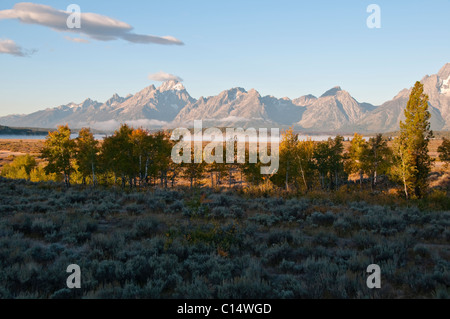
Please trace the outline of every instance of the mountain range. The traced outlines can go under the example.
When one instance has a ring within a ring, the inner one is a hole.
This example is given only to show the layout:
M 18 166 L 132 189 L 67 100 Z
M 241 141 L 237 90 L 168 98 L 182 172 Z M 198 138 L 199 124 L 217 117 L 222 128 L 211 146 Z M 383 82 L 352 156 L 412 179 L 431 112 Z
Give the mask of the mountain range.
M 175 81 L 167 81 L 157 88 L 152 85 L 135 94 L 124 97 L 115 94 L 107 101 L 102 103 L 88 99 L 79 104 L 72 103 L 39 111 L 26 115 L 12 115 L 0 117 L 0 124 L 10 126 L 52 128 L 62 124 L 68 124 L 72 128 L 90 127 L 98 130 L 111 131 L 124 122 L 136 127 L 157 128 L 191 127 L 194 120 L 204 120 L 204 126 L 233 127 L 291 127 L 304 132 L 350 133 L 354 132 L 369 133 L 394 131 L 399 129 L 399 121 L 404 118 L 403 112 L 409 99 L 411 88 L 402 90 L 391 100 L 377 106 L 367 103 L 360 103 L 346 91 L 337 86 L 327 91 L 319 97 L 308 95 L 293 99 L 270 96 L 262 96 L 254 89 L 247 91 L 242 88 L 233 88 L 222 92 L 215 96 L 201 97 L 197 100 L 191 97 L 182 83 Z M 431 122 L 433 131 L 450 130 L 450 63 L 446 63 L 437 74 L 422 78 L 425 92 L 429 97 L 429 109 L 432 115 Z

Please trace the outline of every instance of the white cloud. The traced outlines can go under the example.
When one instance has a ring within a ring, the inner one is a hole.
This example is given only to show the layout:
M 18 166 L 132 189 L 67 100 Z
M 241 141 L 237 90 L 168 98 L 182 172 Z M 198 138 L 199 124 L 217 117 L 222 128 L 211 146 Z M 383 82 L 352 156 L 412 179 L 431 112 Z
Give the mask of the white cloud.
M 133 27 L 127 23 L 105 16 L 94 13 L 81 13 L 81 28 L 75 28 L 71 29 L 67 27 L 67 20 L 71 13 L 45 5 L 30 3 L 16 3 L 12 9 L 4 10 L 0 10 L 0 20 L 5 19 L 17 19 L 23 23 L 28 24 L 35 24 L 48 27 L 59 32 L 67 32 L 85 35 L 93 39 L 101 41 L 109 41 L 121 39 L 134 43 L 143 43 L 147 44 L 151 43 L 167 45 L 183 45 L 183 42 L 171 36 L 158 36 L 137 34 L 132 32 Z
M 90 43 L 90 41 L 86 39 L 80 38 L 74 38 L 67 36 L 64 37 L 64 38 L 69 41 L 77 43 Z
M 143 127 L 144 128 L 149 128 L 162 127 L 168 125 L 169 123 L 167 122 L 154 119 L 148 120 L 150 119 L 141 119 L 139 120 L 134 120 L 126 121 L 127 124 L 135 128 Z
M 13 40 L 7 39 L 0 39 L 0 54 L 8 54 L 20 57 L 25 57 L 30 55 L 34 53 L 35 52 L 34 50 L 30 51 L 26 51 L 15 43 Z
M 150 74 L 148 77 L 150 80 L 155 81 L 161 82 L 170 81 L 176 81 L 181 82 L 184 80 L 179 77 L 178 76 L 161 71 L 159 72 L 154 74 Z

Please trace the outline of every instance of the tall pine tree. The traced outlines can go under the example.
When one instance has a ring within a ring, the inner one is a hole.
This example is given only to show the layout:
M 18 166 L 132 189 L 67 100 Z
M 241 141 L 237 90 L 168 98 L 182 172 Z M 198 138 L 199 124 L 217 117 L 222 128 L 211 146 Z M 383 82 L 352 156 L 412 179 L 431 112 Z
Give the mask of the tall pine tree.
M 424 92 L 423 84 L 416 82 L 411 94 L 405 110 L 405 121 L 400 121 L 400 135 L 397 140 L 397 157 L 398 155 L 397 175 L 403 185 L 404 191 L 407 198 L 420 198 L 424 196 L 428 187 L 427 179 L 431 169 L 432 160 L 428 153 L 428 146 L 430 139 L 434 136 L 430 128 L 430 119 L 431 115 L 428 109 L 428 97 Z

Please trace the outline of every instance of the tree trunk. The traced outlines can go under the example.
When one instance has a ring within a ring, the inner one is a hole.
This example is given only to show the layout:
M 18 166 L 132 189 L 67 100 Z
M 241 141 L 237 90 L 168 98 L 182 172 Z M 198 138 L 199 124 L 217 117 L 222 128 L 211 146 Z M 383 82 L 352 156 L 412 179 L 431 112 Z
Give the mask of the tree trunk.
M 336 191 L 338 189 L 339 183 L 338 171 L 335 171 L 335 175 L 336 185 Z
M 66 180 L 66 185 L 68 189 L 71 185 L 70 184 L 70 173 L 66 173 L 68 174 L 65 174 Z
M 288 182 L 289 176 L 289 161 L 287 161 L 286 174 L 286 178 L 285 182 L 286 190 L 289 191 L 289 180 Z
M 146 184 L 148 184 L 148 169 L 149 159 L 147 156 L 146 160 L 145 169 L 145 175 L 144 177 L 146 181 Z
M 364 171 L 360 170 L 360 189 L 362 189 L 363 179 L 363 172 Z
M 174 188 L 175 181 L 176 175 L 175 176 L 175 172 L 174 170 L 171 180 L 171 187 Z
M 210 172 L 211 182 L 211 188 L 214 188 L 214 180 L 213 175 L 214 175 L 212 171 Z
M 301 161 L 299 161 L 301 171 L 302 177 L 306 190 L 307 192 L 308 190 L 308 186 L 306 181 L 304 172 Z
M 406 180 L 405 165 L 404 160 L 403 153 L 404 152 L 400 151 L 400 155 L 402 160 L 402 175 L 404 186 L 404 190 L 407 201 L 409 198 L 409 196 L 407 186 Z
M 96 180 L 95 169 L 94 162 L 91 162 L 92 173 L 93 185 L 95 188 L 96 184 Z
M 141 186 L 142 180 L 143 179 L 142 174 L 142 155 L 139 155 L 139 186 Z

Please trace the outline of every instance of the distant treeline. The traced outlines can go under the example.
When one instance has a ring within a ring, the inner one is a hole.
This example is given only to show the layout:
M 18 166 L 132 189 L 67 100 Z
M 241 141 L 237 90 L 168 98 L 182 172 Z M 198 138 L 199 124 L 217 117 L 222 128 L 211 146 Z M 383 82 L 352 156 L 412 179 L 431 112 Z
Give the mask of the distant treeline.
M 166 132 L 151 133 L 142 129 L 134 129 L 124 124 L 121 128 L 102 142 L 97 141 L 90 129 L 82 129 L 76 139 L 71 138 L 71 129 L 67 126 L 63 126 L 48 135 L 41 156 L 45 161 L 45 166 L 38 166 L 35 159 L 29 155 L 17 157 L 12 164 L 5 165 L 2 171 L 2 176 L 37 181 L 45 181 L 49 180 L 62 181 L 69 187 L 71 183 L 99 185 L 118 185 L 122 187 L 137 188 L 159 186 L 164 188 L 177 186 L 181 180 L 187 182 L 191 188 L 206 184 L 211 187 L 224 186 L 230 187 L 247 181 L 248 187 L 283 188 L 289 191 L 309 192 L 315 190 L 331 191 L 349 183 L 348 178 L 350 174 L 358 174 L 360 187 L 363 188 L 364 182 L 374 190 L 382 176 L 404 188 L 403 172 L 406 167 L 399 151 L 399 140 L 395 141 L 395 146 L 391 148 L 381 134 L 366 141 L 361 135 L 355 134 L 346 152 L 344 148 L 344 139 L 341 135 L 322 142 L 308 140 L 300 141 L 292 129 L 284 132 L 280 145 L 280 162 L 278 172 L 272 175 L 260 175 L 261 162 L 254 164 L 248 163 L 249 154 L 247 149 L 245 164 L 207 163 L 177 164 L 171 160 L 171 152 L 175 143 Z M 448 159 L 449 143 L 446 139 L 440 149 L 443 161 L 446 149 Z M 410 184 L 410 192 L 414 193 L 412 176 L 408 176 Z
M 47 135 L 49 131 L 53 130 L 34 128 L 13 128 L 5 126 L 0 126 L 0 136 L 3 135 L 30 135 L 43 136 Z
M 146 187 L 158 184 L 163 187 L 174 187 L 180 179 L 188 180 L 191 188 L 201 185 L 205 178 L 210 178 L 210 186 L 214 187 L 226 184 L 230 187 L 245 181 L 250 185 L 258 186 L 263 184 L 295 191 L 307 192 L 315 189 L 336 190 L 341 186 L 347 184 L 349 175 L 357 174 L 362 189 L 365 176 L 369 178 L 371 190 L 375 188 L 381 174 L 396 183 L 407 198 L 422 198 L 428 193 L 428 178 L 433 162 L 428 149 L 429 140 L 434 137 L 430 127 L 430 114 L 428 110 L 428 96 L 423 94 L 423 85 L 417 82 L 411 94 L 410 100 L 405 110 L 405 121 L 400 122 L 400 131 L 390 147 L 382 134 L 378 134 L 367 141 L 360 134 L 355 134 L 347 151 L 344 151 L 344 138 L 340 135 L 322 142 L 315 142 L 311 140 L 300 141 L 299 136 L 291 129 L 284 131 L 279 147 L 279 168 L 273 175 L 261 175 L 261 158 L 255 163 L 249 163 L 250 151 L 246 150 L 246 159 L 244 164 L 238 164 L 235 144 L 234 164 L 223 158 L 222 163 L 173 163 L 172 156 L 175 142 L 170 139 L 169 133 L 163 131 L 152 133 L 141 128 L 135 129 L 125 124 L 101 142 L 97 141 L 89 128 L 80 129 L 78 138 L 71 139 L 71 130 L 68 125 L 59 127 L 57 131 L 48 133 L 41 156 L 46 162 L 45 167 L 36 168 L 36 162 L 30 156 L 19 158 L 11 164 L 4 167 L 1 175 L 12 178 L 25 178 L 33 180 L 46 180 L 50 179 L 63 180 L 68 188 L 71 183 L 115 185 L 134 187 Z M 442 161 L 450 161 L 450 141 L 445 138 L 438 150 Z M 224 146 L 223 157 L 227 153 Z M 191 159 L 195 155 L 191 152 Z

